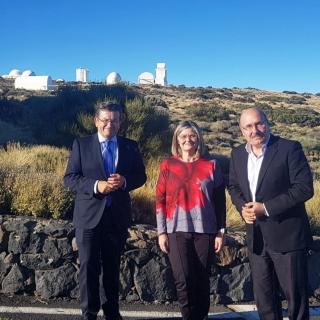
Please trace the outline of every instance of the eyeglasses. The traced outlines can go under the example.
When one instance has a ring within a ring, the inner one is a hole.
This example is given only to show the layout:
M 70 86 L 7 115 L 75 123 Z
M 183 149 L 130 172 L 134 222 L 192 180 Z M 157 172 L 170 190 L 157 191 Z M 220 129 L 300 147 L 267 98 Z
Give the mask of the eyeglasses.
M 119 120 L 115 120 L 105 119 L 97 118 L 98 120 L 105 124 L 109 124 L 113 125 L 114 124 L 118 124 L 119 122 Z
M 190 140 L 197 140 L 198 136 L 195 134 L 191 134 L 189 135 L 179 135 L 178 138 L 179 140 L 183 141 L 187 140 L 188 137 Z
M 253 124 L 249 124 L 241 128 L 244 129 L 246 131 L 250 132 L 254 130 L 255 129 L 259 130 L 263 130 L 265 128 L 266 124 L 263 122 L 261 121 Z

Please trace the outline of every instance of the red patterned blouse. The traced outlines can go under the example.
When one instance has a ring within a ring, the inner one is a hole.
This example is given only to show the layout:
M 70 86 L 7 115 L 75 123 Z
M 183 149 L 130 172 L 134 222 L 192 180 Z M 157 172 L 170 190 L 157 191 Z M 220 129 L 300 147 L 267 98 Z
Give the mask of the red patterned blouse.
M 160 172 L 156 188 L 156 209 L 158 233 L 170 233 L 178 231 L 186 232 L 209 233 L 215 233 L 220 229 L 225 227 L 226 214 L 225 199 L 225 193 L 223 179 L 220 170 L 218 170 L 216 161 L 201 158 L 193 162 L 185 162 L 176 157 L 172 157 L 163 161 L 160 166 Z

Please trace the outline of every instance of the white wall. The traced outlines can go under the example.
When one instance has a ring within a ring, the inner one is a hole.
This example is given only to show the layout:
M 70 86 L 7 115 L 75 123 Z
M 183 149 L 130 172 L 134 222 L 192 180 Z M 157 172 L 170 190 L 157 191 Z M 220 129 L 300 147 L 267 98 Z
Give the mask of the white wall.
M 30 76 L 26 77 L 24 76 L 20 76 L 15 79 L 15 89 L 37 90 L 48 90 L 52 89 L 52 78 L 49 76 Z

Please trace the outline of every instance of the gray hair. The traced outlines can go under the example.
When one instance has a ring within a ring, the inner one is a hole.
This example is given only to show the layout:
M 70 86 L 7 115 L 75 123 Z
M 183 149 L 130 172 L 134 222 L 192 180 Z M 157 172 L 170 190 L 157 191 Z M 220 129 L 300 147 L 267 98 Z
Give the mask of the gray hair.
M 239 123 L 240 125 L 241 118 L 243 115 L 244 114 L 250 111 L 255 111 L 260 115 L 261 119 L 265 124 L 269 125 L 269 122 L 265 113 L 262 109 L 253 107 L 251 108 L 247 108 L 242 110 L 241 113 Z
M 183 130 L 191 128 L 197 136 L 198 140 L 198 144 L 197 151 L 196 151 L 201 158 L 205 153 L 205 148 L 204 141 L 202 135 L 201 130 L 198 125 L 194 122 L 189 120 L 186 121 L 183 121 L 179 123 L 179 124 L 175 130 L 173 135 L 172 142 L 171 151 L 173 156 L 181 156 L 181 150 L 178 143 L 178 137 L 179 135 Z

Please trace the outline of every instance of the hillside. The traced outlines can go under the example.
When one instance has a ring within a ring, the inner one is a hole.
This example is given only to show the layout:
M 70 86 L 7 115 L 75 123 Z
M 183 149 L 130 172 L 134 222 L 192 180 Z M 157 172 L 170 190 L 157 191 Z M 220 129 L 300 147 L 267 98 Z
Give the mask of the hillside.
M 265 111 L 271 123 L 272 132 L 291 139 L 299 140 L 302 144 L 317 178 L 320 178 L 320 95 L 307 93 L 285 92 L 280 93 L 260 90 L 252 88 L 244 89 L 211 88 L 155 87 L 137 87 L 135 89 L 151 101 L 166 102 L 172 122 L 184 119 L 191 119 L 196 121 L 203 130 L 206 143 L 211 153 L 229 157 L 231 148 L 243 142 L 238 125 L 239 116 L 242 109 L 250 107 L 259 107 Z
M 40 93 L 21 90 L 14 90 L 12 84 L 0 78 L 0 145 L 13 140 L 25 143 L 42 144 L 51 144 L 69 147 L 74 135 L 88 133 L 86 128 L 82 128 L 78 117 L 92 114 L 93 106 L 96 101 L 107 96 L 116 97 L 123 101 L 137 97 L 142 97 L 149 104 L 160 107 L 164 110 L 168 110 L 170 119 L 173 124 L 183 119 L 191 119 L 196 121 L 204 131 L 205 140 L 211 153 L 228 157 L 232 147 L 237 145 L 243 141 L 239 131 L 238 124 L 239 115 L 242 109 L 255 106 L 264 110 L 271 121 L 271 127 L 273 132 L 282 136 L 298 140 L 302 143 L 316 177 L 320 178 L 320 96 L 316 94 L 292 92 L 288 91 L 280 93 L 260 90 L 252 88 L 245 89 L 233 88 L 218 88 L 206 87 L 188 88 L 183 86 L 175 87 L 125 85 L 108 87 L 101 84 L 85 84 L 80 86 L 75 84 L 69 84 L 54 92 L 44 92 Z

